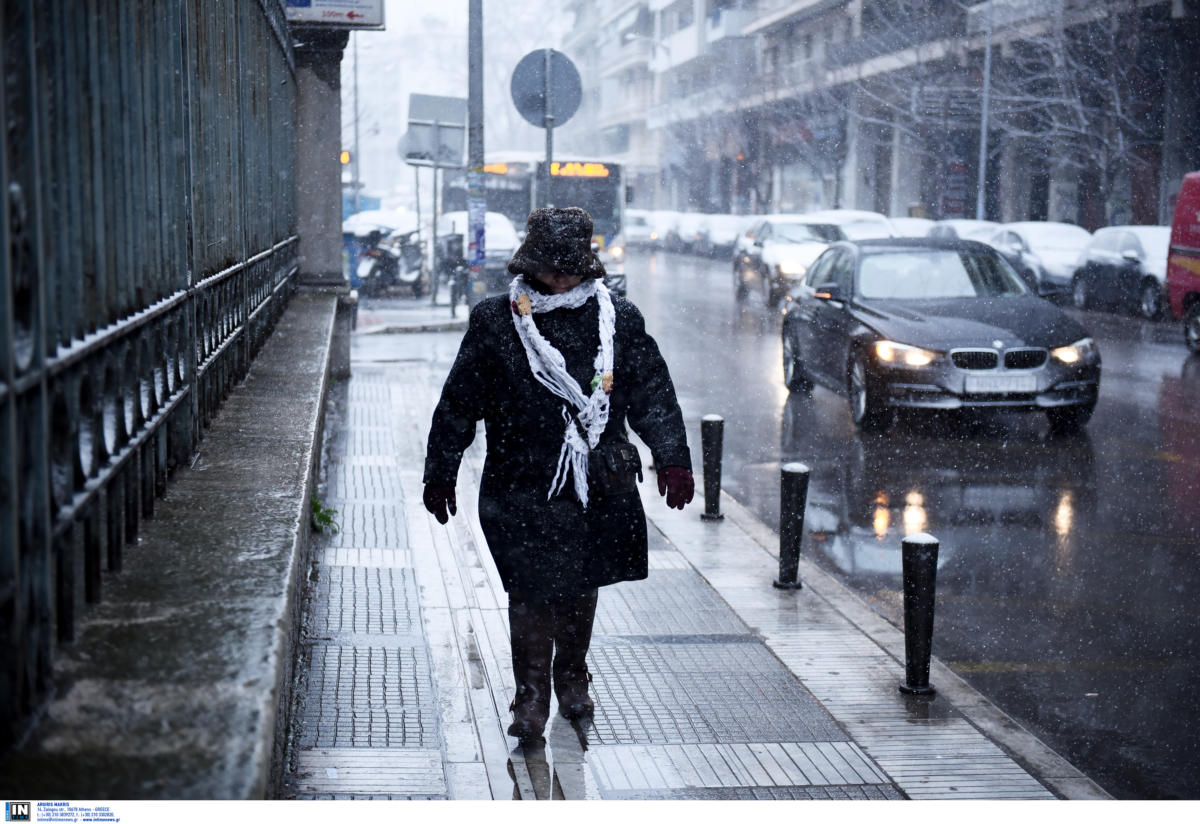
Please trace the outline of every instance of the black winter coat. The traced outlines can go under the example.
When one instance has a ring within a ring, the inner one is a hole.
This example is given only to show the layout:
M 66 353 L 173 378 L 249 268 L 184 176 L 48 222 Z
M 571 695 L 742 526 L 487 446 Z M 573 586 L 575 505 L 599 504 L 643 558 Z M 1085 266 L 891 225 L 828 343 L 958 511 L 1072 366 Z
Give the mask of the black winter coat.
M 506 590 L 530 600 L 548 600 L 577 595 L 599 586 L 647 577 L 647 545 L 645 515 L 637 492 L 599 497 L 592 486 L 586 511 L 577 499 L 570 478 L 560 492 L 547 501 L 563 439 L 563 401 L 535 380 L 515 327 L 507 295 L 484 300 L 471 311 L 469 326 L 434 413 L 425 464 L 424 483 L 453 487 L 463 452 L 473 440 L 478 419 L 485 420 L 487 451 L 480 488 L 479 511 L 481 525 Z M 615 317 L 613 386 L 609 420 L 600 442 L 627 441 L 626 420 L 651 449 L 656 466 L 691 466 L 684 424 L 668 369 L 654 340 L 646 333 L 641 313 L 631 302 L 613 295 Z M 563 354 L 569 372 L 588 394 L 599 340 L 597 299 L 593 298 L 581 307 L 534 314 L 537 329 Z

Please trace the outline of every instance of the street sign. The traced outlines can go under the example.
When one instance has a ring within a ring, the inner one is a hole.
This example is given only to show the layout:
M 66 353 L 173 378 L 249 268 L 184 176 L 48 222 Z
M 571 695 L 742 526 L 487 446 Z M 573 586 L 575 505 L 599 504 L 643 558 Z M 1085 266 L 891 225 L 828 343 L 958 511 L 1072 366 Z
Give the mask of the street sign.
M 384 0 L 286 0 L 286 17 L 289 23 L 327 26 L 333 28 L 375 29 L 384 30 Z
M 401 145 L 404 158 L 409 164 L 449 168 L 459 168 L 463 166 L 463 159 L 467 119 L 467 101 L 463 98 L 444 97 L 418 94 L 411 94 L 409 98 L 408 131 Z
M 514 70 L 511 82 L 511 92 L 514 104 L 521 116 L 530 123 L 539 127 L 547 127 L 547 114 L 554 119 L 550 123 L 555 129 L 568 121 L 578 109 L 582 95 L 581 81 L 579 73 L 572 61 L 564 54 L 552 49 L 538 49 L 524 56 Z M 547 82 L 547 69 L 549 69 L 549 113 L 546 104 Z

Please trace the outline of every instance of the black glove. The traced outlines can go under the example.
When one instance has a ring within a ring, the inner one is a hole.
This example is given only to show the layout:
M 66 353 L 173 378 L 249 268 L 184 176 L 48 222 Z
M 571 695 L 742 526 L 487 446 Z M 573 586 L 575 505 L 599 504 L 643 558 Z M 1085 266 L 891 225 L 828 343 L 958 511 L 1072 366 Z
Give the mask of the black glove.
M 456 496 L 454 487 L 426 485 L 423 492 L 423 502 L 426 509 L 442 524 L 446 524 L 451 516 L 457 513 Z
M 687 503 L 691 502 L 694 496 L 694 479 L 692 473 L 685 468 L 677 466 L 665 466 L 658 470 L 657 477 L 660 494 L 666 496 L 668 507 L 682 510 Z

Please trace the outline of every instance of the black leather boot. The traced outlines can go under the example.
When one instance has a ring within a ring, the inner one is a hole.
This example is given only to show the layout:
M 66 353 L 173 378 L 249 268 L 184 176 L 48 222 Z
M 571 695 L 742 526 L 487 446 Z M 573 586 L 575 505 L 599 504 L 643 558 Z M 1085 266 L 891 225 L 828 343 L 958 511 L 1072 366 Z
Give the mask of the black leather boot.
M 588 693 L 588 684 L 592 680 L 586 664 L 586 655 L 589 649 L 598 597 L 598 590 L 592 590 L 584 595 L 554 604 L 555 650 L 553 665 L 553 681 L 561 715 L 572 720 L 592 716 L 594 712 L 594 703 Z
M 509 610 L 513 671 L 517 687 L 516 696 L 510 706 L 514 719 L 507 732 L 524 743 L 540 740 L 549 717 L 551 678 L 551 659 L 554 639 L 552 626 L 553 611 L 550 605 L 513 601 L 510 596 Z

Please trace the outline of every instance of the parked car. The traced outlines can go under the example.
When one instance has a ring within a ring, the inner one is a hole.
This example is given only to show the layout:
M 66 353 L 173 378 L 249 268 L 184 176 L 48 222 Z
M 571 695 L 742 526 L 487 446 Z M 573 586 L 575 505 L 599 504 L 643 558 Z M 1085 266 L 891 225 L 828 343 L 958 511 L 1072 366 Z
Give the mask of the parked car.
M 1174 212 L 1169 247 L 1167 274 L 1169 304 L 1173 318 L 1183 321 L 1185 341 L 1191 353 L 1200 353 L 1200 171 L 1185 175 Z
M 693 252 L 700 238 L 700 225 L 704 216 L 699 213 L 683 212 L 676 215 L 664 238 L 664 245 L 667 250 L 672 252 L 687 253 Z
M 1085 329 L 1056 306 L 1033 295 L 997 251 L 979 242 L 903 238 L 833 243 L 811 267 L 804 282 L 793 291 L 781 325 L 784 380 L 791 391 L 807 391 L 817 383 L 849 398 L 853 422 L 864 431 L 886 430 L 897 407 L 941 410 L 994 408 L 1044 411 L 1054 432 L 1076 431 L 1089 420 L 1097 399 L 1100 376 L 1100 351 Z
M 936 225 L 935 221 L 927 218 L 913 217 L 892 217 L 888 219 L 895 230 L 895 236 L 902 237 L 927 237 L 931 229 Z
M 626 209 L 624 218 L 623 227 L 627 247 L 645 247 L 652 246 L 654 242 L 652 216 L 649 211 L 644 210 Z
M 827 247 L 829 243 L 845 239 L 845 234 L 839 226 L 816 222 L 792 216 L 775 215 L 760 219 L 747 233 L 752 237 L 733 264 L 735 296 L 740 301 L 745 299 L 751 289 L 761 290 L 766 303 L 773 306 L 781 299 L 790 285 L 803 279 L 810 265 Z
M 1119 307 L 1136 313 L 1147 319 L 1156 319 L 1162 312 L 1171 228 L 1164 226 L 1119 226 L 1098 229 L 1081 256 L 1072 283 L 1072 298 L 1075 308 L 1084 309 L 1094 306 Z
M 808 213 L 804 217 L 812 222 L 837 225 L 841 228 L 847 239 L 854 240 L 897 236 L 897 231 L 888 218 L 878 212 L 844 209 L 835 209 Z
M 1043 221 L 1031 221 L 1004 224 L 986 241 L 995 248 L 1039 295 L 1049 297 L 1067 293 L 1071 288 L 1076 265 L 1092 236 L 1088 231 L 1074 224 Z
M 699 227 L 699 235 L 695 248 L 696 253 L 710 257 L 726 257 L 730 255 L 740 234 L 757 217 L 751 216 L 720 214 L 707 214 L 702 216 Z
M 927 237 L 942 239 L 985 240 L 990 237 L 1000 228 L 1000 224 L 993 221 L 969 219 L 947 219 L 934 222 L 936 223 L 927 231 Z
M 657 210 L 650 213 L 651 230 L 650 237 L 650 245 L 656 248 L 666 248 L 668 236 L 674 232 L 680 213 L 668 210 Z

